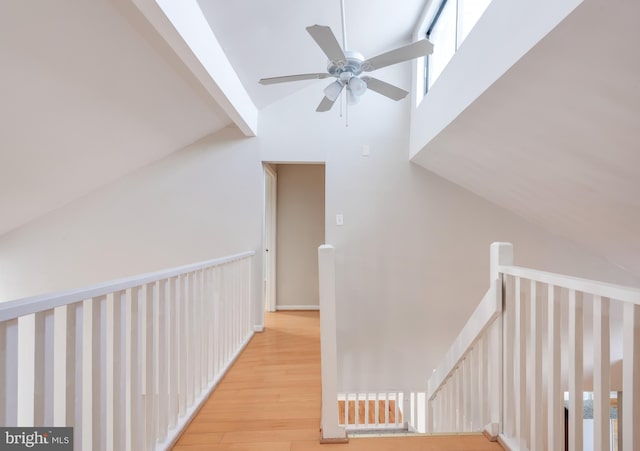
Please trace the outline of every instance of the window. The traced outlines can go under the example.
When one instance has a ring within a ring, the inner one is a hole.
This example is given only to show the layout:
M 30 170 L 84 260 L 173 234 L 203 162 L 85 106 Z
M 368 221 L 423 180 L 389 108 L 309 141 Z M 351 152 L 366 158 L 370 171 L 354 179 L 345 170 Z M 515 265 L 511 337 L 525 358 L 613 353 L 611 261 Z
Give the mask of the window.
M 491 0 L 440 0 L 427 29 L 426 36 L 434 45 L 434 50 L 425 63 L 426 91 L 433 85 L 471 30 L 487 8 Z

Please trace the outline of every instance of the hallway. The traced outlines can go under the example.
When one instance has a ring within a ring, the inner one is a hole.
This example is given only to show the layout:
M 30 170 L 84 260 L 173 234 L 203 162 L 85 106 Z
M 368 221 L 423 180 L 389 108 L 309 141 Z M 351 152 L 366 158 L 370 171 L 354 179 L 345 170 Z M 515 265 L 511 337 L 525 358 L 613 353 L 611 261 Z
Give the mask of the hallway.
M 266 313 L 266 327 L 264 333 L 255 334 L 252 340 L 176 444 L 174 451 L 224 450 L 287 451 L 305 451 L 310 450 L 335 451 L 381 450 L 464 451 L 500 450 L 501 446 L 489 442 L 482 436 L 366 438 L 352 439 L 348 445 L 319 445 L 319 432 L 321 397 L 319 327 L 319 312 L 292 312 Z

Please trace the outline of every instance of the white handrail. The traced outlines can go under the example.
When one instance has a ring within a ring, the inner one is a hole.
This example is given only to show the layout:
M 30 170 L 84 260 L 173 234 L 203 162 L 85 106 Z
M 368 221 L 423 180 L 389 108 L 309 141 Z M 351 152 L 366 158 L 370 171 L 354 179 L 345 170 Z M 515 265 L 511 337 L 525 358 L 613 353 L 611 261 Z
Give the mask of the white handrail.
M 500 273 L 526 279 L 532 280 L 550 285 L 561 287 L 608 298 L 640 305 L 640 288 L 628 287 L 605 282 L 597 281 L 547 272 L 515 266 L 507 265 L 499 265 L 498 269 Z
M 0 303 L 0 322 L 7 321 L 31 314 L 96 297 L 157 281 L 173 277 L 212 266 L 231 262 L 255 255 L 253 250 L 237 254 L 158 271 L 115 280 L 77 289 L 34 296 L 6 302 Z
M 442 363 L 434 372 L 430 378 L 428 384 L 428 398 L 433 399 L 447 379 L 478 340 L 500 315 L 502 311 L 501 283 L 498 279 L 487 292 L 445 355 Z
M 583 364 L 586 357 L 583 343 L 590 340 L 593 344 L 594 440 L 596 450 L 607 449 L 610 436 L 609 412 L 611 348 L 611 309 L 624 309 L 622 325 L 622 378 L 623 392 L 621 413 L 623 449 L 640 449 L 640 392 L 637 387 L 640 371 L 638 348 L 640 344 L 640 288 L 620 285 L 513 266 L 513 247 L 507 243 L 493 243 L 491 254 L 491 277 L 501 282 L 495 287 L 497 303 L 489 309 L 489 291 L 447 352 L 443 362 L 430 378 L 427 404 L 428 432 L 462 432 L 483 430 L 488 437 L 499 440 L 511 451 L 523 449 L 558 449 L 565 436 L 565 415 L 562 397 L 561 359 L 569 359 L 567 374 L 569 389 L 568 439 L 571 449 L 582 449 L 583 432 L 582 428 L 583 394 L 585 387 Z M 561 335 L 561 304 L 566 304 L 568 331 L 564 345 Z M 590 321 L 593 325 L 587 338 L 584 328 Z M 539 419 L 547 417 L 546 427 Z
M 0 391 L 0 422 L 5 425 L 22 427 L 51 425 L 75 427 L 81 449 L 120 449 L 130 451 L 146 449 L 169 449 L 253 335 L 252 319 L 253 305 L 252 287 L 254 251 L 239 254 L 117 280 L 70 291 L 31 297 L 0 304 L 0 340 L 4 346 L 0 355 L 0 371 L 3 381 Z

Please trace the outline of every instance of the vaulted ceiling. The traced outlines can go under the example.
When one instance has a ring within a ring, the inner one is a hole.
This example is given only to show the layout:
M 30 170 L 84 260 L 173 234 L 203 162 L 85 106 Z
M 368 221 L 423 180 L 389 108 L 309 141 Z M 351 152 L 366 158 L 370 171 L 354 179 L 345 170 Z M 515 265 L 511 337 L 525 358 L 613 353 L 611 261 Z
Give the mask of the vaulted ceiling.
M 640 3 L 627 1 L 586 0 L 431 141 L 414 159 L 418 164 L 572 241 L 636 276 L 640 276 L 640 146 L 640 54 L 637 49 L 640 33 L 636 18 L 640 16 Z
M 177 4 L 166 0 L 64 0 L 34 4 L 23 0 L 0 1 L 0 99 L 0 236 L 132 171 L 237 121 L 222 86 L 207 84 L 193 64 L 206 66 L 203 55 L 188 55 L 161 33 L 167 17 L 152 21 L 144 5 Z M 640 62 L 636 45 L 640 37 L 634 18 L 640 16 L 638 2 L 587 0 L 427 145 L 415 161 L 426 168 L 583 246 L 634 273 L 640 275 L 638 226 L 640 222 L 640 154 L 637 149 L 640 108 Z M 318 101 L 325 80 L 268 86 L 258 85 L 259 78 L 325 70 L 326 59 L 304 28 L 314 24 L 330 25 L 341 41 L 340 0 L 235 0 L 197 0 L 233 75 L 242 83 L 250 108 L 262 108 L 310 84 L 318 83 Z M 345 0 L 348 47 L 370 57 L 409 42 L 426 0 Z
M 0 195 L 0 235 L 44 214 L 229 124 L 231 120 L 206 93 L 131 3 L 117 0 L 71 0 L 36 2 L 17 0 L 5 0 L 0 3 Z
M 325 72 L 327 59 L 306 31 L 305 27 L 316 24 L 330 26 L 338 39 L 342 43 L 340 0 L 275 0 L 267 1 L 245 0 L 197 0 L 231 63 L 254 103 L 260 108 L 312 83 L 319 83 L 322 87 L 329 82 L 307 81 L 267 86 L 258 85 L 259 78 L 305 73 Z M 347 50 L 355 50 L 367 57 L 374 56 L 410 42 L 425 5 L 426 0 L 345 0 L 345 11 L 347 34 Z M 323 96 L 319 88 L 318 101 Z
M 237 122 L 226 85 L 216 83 L 237 73 L 248 94 L 245 109 L 263 107 L 309 84 L 304 82 L 268 87 L 257 84 L 260 77 L 325 70 L 326 59 L 304 28 L 313 24 L 330 25 L 341 40 L 340 0 L 276 0 L 267 2 L 255 0 L 201 0 L 199 4 L 230 64 L 222 75 L 206 73 L 208 47 L 194 57 L 171 25 L 157 5 L 176 7 L 176 3 L 151 0 L 65 0 L 35 3 L 22 0 L 0 1 L 0 100 L 0 236 L 18 227 L 224 127 Z M 408 42 L 425 0 L 346 0 L 349 47 L 371 56 Z M 219 70 L 220 59 L 209 61 L 208 69 Z

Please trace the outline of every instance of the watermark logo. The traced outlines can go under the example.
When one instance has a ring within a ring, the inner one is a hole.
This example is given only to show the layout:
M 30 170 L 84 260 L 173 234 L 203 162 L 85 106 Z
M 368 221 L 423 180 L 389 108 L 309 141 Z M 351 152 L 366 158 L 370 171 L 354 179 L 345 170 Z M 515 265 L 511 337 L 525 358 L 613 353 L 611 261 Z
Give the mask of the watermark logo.
M 0 427 L 0 451 L 17 451 L 21 450 L 44 451 L 73 451 L 73 427 Z

